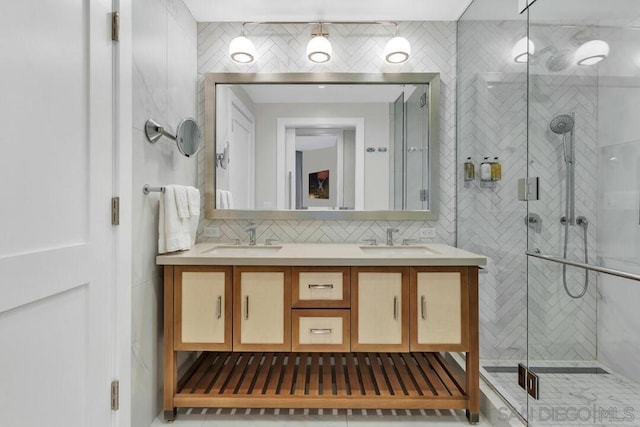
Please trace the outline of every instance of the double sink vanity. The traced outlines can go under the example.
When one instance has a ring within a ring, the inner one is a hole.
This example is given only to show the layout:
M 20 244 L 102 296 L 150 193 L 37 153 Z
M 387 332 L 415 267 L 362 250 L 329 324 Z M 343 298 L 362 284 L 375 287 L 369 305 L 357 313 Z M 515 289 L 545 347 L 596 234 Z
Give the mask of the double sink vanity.
M 386 245 L 330 244 L 227 245 L 201 243 L 188 252 L 157 256 L 157 263 L 164 266 L 164 413 L 167 420 L 175 419 L 177 407 L 439 409 L 466 409 L 469 422 L 477 422 L 479 417 L 478 266 L 486 263 L 486 258 L 442 244 L 390 246 Z M 198 352 L 196 361 L 178 378 L 178 352 Z M 466 370 L 459 368 L 445 352 L 466 352 Z

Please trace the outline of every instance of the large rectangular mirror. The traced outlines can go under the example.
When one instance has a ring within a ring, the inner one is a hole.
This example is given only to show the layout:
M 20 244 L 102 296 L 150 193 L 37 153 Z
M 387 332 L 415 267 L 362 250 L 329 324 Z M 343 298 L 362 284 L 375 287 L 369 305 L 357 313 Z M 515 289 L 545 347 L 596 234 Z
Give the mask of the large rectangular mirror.
M 360 74 L 354 73 L 284 73 L 278 74 L 212 73 L 205 76 L 205 142 L 206 148 L 205 195 L 206 217 L 210 219 L 411 219 L 437 219 L 439 73 Z

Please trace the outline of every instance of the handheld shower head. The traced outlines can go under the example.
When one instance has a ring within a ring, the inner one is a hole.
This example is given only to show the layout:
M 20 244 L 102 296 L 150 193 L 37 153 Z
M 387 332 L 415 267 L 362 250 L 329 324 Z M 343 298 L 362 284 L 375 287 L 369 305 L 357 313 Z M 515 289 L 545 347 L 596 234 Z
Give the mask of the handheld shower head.
M 573 130 L 574 124 L 574 119 L 568 114 L 564 114 L 554 117 L 551 122 L 549 126 L 551 131 L 555 132 L 554 133 L 562 135 L 569 132 Z

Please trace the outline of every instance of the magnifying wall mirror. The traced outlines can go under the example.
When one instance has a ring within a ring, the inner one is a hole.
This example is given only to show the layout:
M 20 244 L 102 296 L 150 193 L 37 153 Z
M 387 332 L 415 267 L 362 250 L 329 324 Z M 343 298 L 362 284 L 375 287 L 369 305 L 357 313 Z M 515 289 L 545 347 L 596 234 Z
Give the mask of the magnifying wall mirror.
M 154 143 L 158 141 L 163 136 L 175 141 L 178 149 L 181 154 L 187 157 L 192 157 L 200 151 L 201 147 L 200 129 L 196 121 L 192 118 L 185 118 L 178 124 L 175 135 L 171 134 L 162 126 L 153 119 L 149 119 L 145 124 L 145 133 L 149 142 Z
M 208 218 L 243 219 L 255 218 L 284 219 L 324 218 L 329 219 L 433 219 L 437 218 L 439 75 L 435 73 L 358 74 L 354 73 L 295 73 L 267 74 L 226 73 L 205 75 L 205 143 L 207 151 L 205 181 L 205 213 Z

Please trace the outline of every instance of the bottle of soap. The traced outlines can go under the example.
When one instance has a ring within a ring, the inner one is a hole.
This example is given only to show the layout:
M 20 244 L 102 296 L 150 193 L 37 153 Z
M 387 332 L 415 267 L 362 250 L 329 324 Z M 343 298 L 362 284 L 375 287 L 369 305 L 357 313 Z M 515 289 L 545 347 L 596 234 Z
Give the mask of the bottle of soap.
M 481 163 L 480 168 L 480 179 L 484 181 L 490 181 L 492 177 L 492 166 L 489 160 L 489 156 L 485 157 L 484 156 L 484 161 Z
M 501 165 L 499 161 L 498 156 L 495 156 L 492 163 L 491 164 L 491 180 L 496 181 L 501 180 Z
M 469 156 L 464 164 L 464 180 L 467 181 L 473 181 L 475 178 L 475 166 L 470 157 Z

